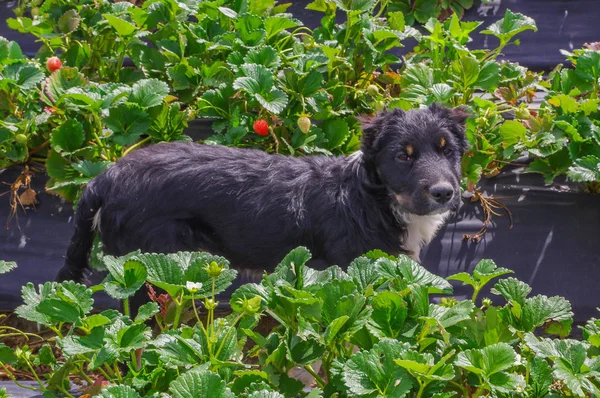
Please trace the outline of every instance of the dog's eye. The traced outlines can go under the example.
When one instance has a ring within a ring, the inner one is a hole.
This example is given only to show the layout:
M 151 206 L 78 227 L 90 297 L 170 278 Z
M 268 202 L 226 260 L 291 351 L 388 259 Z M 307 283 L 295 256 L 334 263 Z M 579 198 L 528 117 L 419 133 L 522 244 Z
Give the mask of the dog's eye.
M 411 157 L 408 155 L 404 153 L 400 153 L 397 157 L 400 161 L 407 161 L 411 160 Z
M 453 152 L 451 148 L 447 147 L 445 147 L 442 149 L 442 153 L 446 156 L 449 156 Z

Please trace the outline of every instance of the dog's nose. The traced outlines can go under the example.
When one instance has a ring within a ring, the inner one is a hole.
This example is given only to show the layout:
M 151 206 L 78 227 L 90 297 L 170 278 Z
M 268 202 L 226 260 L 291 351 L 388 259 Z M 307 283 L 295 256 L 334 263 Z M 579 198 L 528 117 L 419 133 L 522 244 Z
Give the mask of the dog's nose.
M 447 183 L 439 183 L 429 188 L 429 193 L 434 200 L 439 203 L 443 204 L 449 201 L 453 197 L 454 191 L 453 187 Z

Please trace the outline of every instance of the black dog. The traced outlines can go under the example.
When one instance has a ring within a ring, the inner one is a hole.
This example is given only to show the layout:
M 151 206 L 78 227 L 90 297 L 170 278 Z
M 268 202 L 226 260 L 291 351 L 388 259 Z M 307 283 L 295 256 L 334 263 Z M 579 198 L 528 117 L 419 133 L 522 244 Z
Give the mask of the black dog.
M 463 127 L 467 114 L 462 110 L 433 105 L 426 109 L 408 111 L 392 110 L 365 121 L 361 151 L 349 157 L 310 156 L 297 158 L 268 154 L 262 151 L 185 143 L 159 144 L 140 149 L 123 158 L 90 183 L 80 200 L 75 217 L 75 233 L 68 250 L 64 267 L 59 271 L 58 280 L 82 280 L 95 233 L 100 233 L 106 254 L 122 255 L 139 249 L 144 252 L 208 251 L 229 258 L 233 267 L 271 270 L 293 248 L 304 245 L 312 251 L 314 268 L 334 264 L 344 267 L 353 259 L 373 249 L 380 249 L 391 254 L 407 253 L 417 260 L 422 245 L 430 241 L 448 213 L 458 207 L 461 157 L 467 146 Z

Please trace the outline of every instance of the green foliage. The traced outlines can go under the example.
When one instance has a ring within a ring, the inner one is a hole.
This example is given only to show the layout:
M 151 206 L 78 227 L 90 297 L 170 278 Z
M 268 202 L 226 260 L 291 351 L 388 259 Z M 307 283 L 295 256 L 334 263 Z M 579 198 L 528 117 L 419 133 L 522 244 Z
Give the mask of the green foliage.
M 468 44 L 479 23 L 459 21 L 464 11 L 474 5 L 471 0 L 314 1 L 307 7 L 323 14 L 320 26 L 312 31 L 286 12 L 288 5 L 269 1 L 221 0 L 185 3 L 162 0 L 146 2 L 140 6 L 106 3 L 95 6 L 78 2 L 66 5 L 57 0 L 22 1 L 16 10 L 17 18 L 8 19 L 9 27 L 36 37 L 42 46 L 34 59 L 26 58 L 16 43 L 0 38 L 0 167 L 44 161 L 50 178 L 46 188 L 75 202 L 85 184 L 102 170 L 87 174 L 76 166 L 84 162 L 103 168 L 144 144 L 190 139 L 184 132 L 190 119 L 210 118 L 214 134 L 206 143 L 258 148 L 291 155 L 349 154 L 360 147 L 361 126 L 355 117 L 388 108 L 410 108 L 437 102 L 452 106 L 467 105 L 473 116 L 466 125 L 470 148 L 463 160 L 464 186 L 473 191 L 480 178 L 497 175 L 503 165 L 527 153 L 536 157 L 527 171 L 544 174 L 548 183 L 561 174 L 574 181 L 586 183 L 590 192 L 599 189 L 600 169 L 597 86 L 600 57 L 596 51 L 576 51 L 568 56 L 576 66 L 574 71 L 557 69 L 547 82 L 521 65 L 495 60 L 506 46 L 517 45 L 520 32 L 537 29 L 532 18 L 507 10 L 504 17 L 481 32 L 499 38 L 498 48 L 469 51 Z M 541 84 L 552 89 L 540 112 L 531 112 L 525 108 Z M 50 56 L 58 55 L 65 66 L 50 75 L 41 66 Z M 252 124 L 258 119 L 267 120 L 271 134 L 264 138 L 253 133 Z M 414 38 L 419 44 L 401 60 L 392 53 Z M 306 134 L 297 126 L 300 118 L 311 123 Z M 425 35 L 410 26 L 416 22 L 424 25 Z M 518 119 L 506 121 L 503 116 L 512 112 Z M 338 13 L 344 14 L 344 23 L 335 23 Z
M 101 397 L 308 397 L 331 396 L 450 397 L 455 395 L 509 397 L 597 396 L 600 391 L 599 322 L 593 318 L 583 328 L 584 341 L 568 339 L 573 317 L 569 303 L 560 297 L 530 296 L 531 287 L 513 278 L 500 279 L 491 291 L 506 300 L 496 307 L 488 297 L 479 308 L 474 301 L 444 297 L 434 305 L 434 295 L 451 294 L 449 282 L 427 271 L 406 256 L 394 257 L 376 251 L 354 260 L 346 272 L 334 266 L 320 272 L 306 267 L 311 254 L 303 247 L 290 252 L 271 275 L 265 275 L 260 283 L 241 286 L 231 297 L 232 314 L 216 319 L 216 293 L 229 287 L 235 277 L 226 260 L 206 253 L 142 254 L 135 252 L 121 258 L 103 257 L 109 275 L 101 286 L 92 289 L 70 282 L 23 287 L 24 304 L 17 310 L 17 315 L 48 327 L 56 333 L 57 351 L 46 345 L 34 353 L 28 346 L 12 347 L 0 343 L 0 366 L 11 376 L 10 369 L 34 370 L 33 366 L 44 365 L 51 371 L 37 389 L 47 394 L 62 395 L 71 387 L 70 375 L 80 375 L 83 370 L 101 372 L 108 382 L 94 390 Z M 144 282 L 168 292 L 159 296 L 150 286 L 151 301 L 140 308 L 135 319 L 113 310 L 92 314 L 92 291 L 103 290 L 125 302 Z M 510 272 L 485 259 L 470 274 L 462 273 L 448 279 L 462 281 L 479 291 L 494 278 L 501 278 Z M 291 377 L 293 368 L 303 368 L 315 377 L 318 388 L 306 393 L 301 382 Z M 278 324 L 269 331 L 257 327 L 260 318 L 267 315 Z M 153 331 L 145 322 L 153 317 L 157 327 Z M 559 334 L 561 339 L 547 338 L 543 334 Z

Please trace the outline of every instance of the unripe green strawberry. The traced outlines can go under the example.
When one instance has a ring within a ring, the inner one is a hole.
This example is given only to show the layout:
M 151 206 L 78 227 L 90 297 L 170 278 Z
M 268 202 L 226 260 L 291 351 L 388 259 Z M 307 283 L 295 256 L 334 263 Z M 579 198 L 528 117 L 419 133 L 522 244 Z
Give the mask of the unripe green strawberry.
M 370 96 L 377 96 L 379 93 L 379 89 L 376 85 L 372 84 L 367 87 L 367 91 Z
M 519 108 L 515 111 L 515 115 L 517 119 L 529 119 L 530 115 L 531 117 L 529 110 L 525 108 Z
M 374 108 L 376 112 L 380 112 L 384 109 L 385 105 L 386 104 L 382 101 L 376 101 L 374 105 Z
M 20 144 L 26 145 L 28 140 L 26 135 L 22 134 L 18 134 L 15 136 L 15 140 Z
M 306 134 L 308 133 L 311 127 L 311 122 L 309 118 L 305 116 L 303 116 L 298 119 L 298 126 L 303 133 Z

